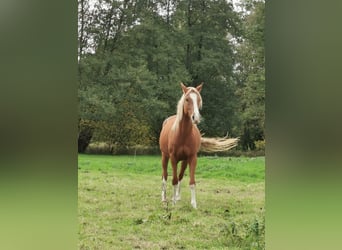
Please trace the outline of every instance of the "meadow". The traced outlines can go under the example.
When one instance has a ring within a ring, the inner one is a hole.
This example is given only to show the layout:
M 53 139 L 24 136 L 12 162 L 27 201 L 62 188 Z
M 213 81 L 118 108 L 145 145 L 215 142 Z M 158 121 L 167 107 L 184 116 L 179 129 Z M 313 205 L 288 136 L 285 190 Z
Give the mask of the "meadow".
M 181 190 L 182 200 L 175 205 L 170 202 L 173 190 L 171 182 L 172 174 L 170 163 L 167 191 L 168 203 L 161 203 L 161 156 L 114 156 L 92 155 L 79 155 L 78 169 L 79 249 L 233 249 L 265 249 L 265 157 L 252 158 L 242 157 L 199 157 L 196 172 L 196 194 L 198 209 L 193 209 L 190 204 L 190 197 L 188 169 L 183 180 Z

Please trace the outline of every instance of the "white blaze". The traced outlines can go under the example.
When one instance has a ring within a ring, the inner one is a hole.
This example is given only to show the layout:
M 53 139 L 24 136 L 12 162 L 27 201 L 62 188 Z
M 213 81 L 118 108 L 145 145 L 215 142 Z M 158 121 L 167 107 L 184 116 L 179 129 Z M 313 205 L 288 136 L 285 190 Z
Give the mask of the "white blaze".
M 197 98 L 197 94 L 195 93 L 190 93 L 189 95 L 193 102 L 194 112 L 194 119 L 193 121 L 197 123 L 200 121 L 200 115 L 198 105 Z

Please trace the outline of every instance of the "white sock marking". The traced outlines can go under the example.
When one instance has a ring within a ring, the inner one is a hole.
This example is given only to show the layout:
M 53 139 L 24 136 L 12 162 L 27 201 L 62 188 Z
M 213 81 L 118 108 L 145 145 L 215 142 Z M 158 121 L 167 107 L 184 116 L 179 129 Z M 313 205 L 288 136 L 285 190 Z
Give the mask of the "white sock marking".
M 174 190 L 173 197 L 172 201 L 173 199 L 173 204 L 176 204 L 177 200 L 178 192 L 178 184 L 174 185 L 173 184 Z
M 180 188 L 181 182 L 180 180 L 177 185 L 176 195 L 176 199 L 177 201 L 181 200 Z
M 166 189 L 167 183 L 165 179 L 163 177 L 162 182 L 162 202 L 166 202 Z
M 191 184 L 193 185 L 190 185 L 191 195 L 191 205 L 194 206 L 192 207 L 196 209 L 197 208 L 196 197 L 195 188 L 195 184 Z

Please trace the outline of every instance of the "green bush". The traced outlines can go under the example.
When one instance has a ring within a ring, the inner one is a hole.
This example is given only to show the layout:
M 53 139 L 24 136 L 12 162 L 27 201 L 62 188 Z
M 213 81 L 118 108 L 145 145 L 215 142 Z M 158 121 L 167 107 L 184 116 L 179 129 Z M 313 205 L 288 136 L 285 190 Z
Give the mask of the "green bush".
M 265 151 L 265 148 L 266 144 L 265 140 L 258 140 L 260 141 L 256 141 L 254 142 L 256 147 L 256 150 L 261 150 Z
M 116 155 L 159 155 L 160 151 L 159 146 L 148 146 L 138 145 L 129 147 L 127 146 L 111 145 L 107 143 L 103 142 L 96 142 L 89 144 L 88 149 L 87 147 L 86 153 L 91 154 L 95 154 Z
M 152 146 L 139 145 L 131 146 L 123 146 L 115 144 L 111 145 L 105 142 L 91 142 L 84 153 L 91 154 L 96 154 L 119 155 L 161 155 L 160 150 L 158 145 Z M 208 153 L 206 152 L 199 152 L 198 156 L 208 156 L 237 157 L 241 157 L 243 156 L 248 157 L 252 157 L 265 156 L 265 149 L 261 147 L 265 147 L 265 141 L 258 141 L 256 145 L 258 145 L 256 150 L 249 150 L 245 151 L 241 149 L 235 148 L 225 152 Z

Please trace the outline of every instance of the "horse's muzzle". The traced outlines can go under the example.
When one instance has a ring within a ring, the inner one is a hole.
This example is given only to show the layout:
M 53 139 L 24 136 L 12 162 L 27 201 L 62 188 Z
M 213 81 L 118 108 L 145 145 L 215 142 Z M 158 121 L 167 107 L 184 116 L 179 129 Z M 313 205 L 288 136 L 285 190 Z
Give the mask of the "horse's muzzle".
M 200 121 L 200 116 L 196 116 L 194 113 L 191 117 L 191 119 L 193 123 L 194 124 L 198 124 Z

